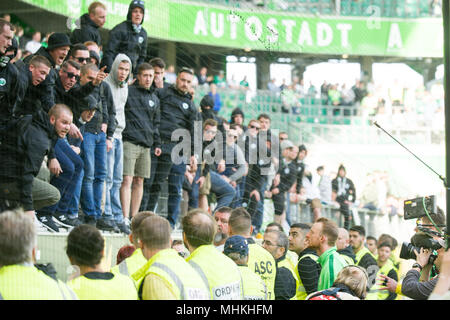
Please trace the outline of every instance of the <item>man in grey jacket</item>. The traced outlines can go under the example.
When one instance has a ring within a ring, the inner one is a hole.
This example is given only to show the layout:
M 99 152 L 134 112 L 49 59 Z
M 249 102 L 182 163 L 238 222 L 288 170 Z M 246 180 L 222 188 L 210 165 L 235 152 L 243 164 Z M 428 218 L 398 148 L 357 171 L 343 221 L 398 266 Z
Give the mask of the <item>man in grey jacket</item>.
M 107 154 L 107 171 L 106 186 L 105 209 L 104 214 L 106 219 L 112 219 L 120 230 L 120 231 L 126 234 L 130 234 L 129 221 L 123 217 L 123 213 L 120 198 L 120 192 L 123 176 L 123 150 L 122 133 L 125 127 L 125 106 L 128 96 L 128 82 L 130 73 L 132 68 L 132 64 L 130 58 L 124 54 L 118 54 L 112 64 L 111 71 L 105 80 L 110 86 L 113 96 L 114 102 L 116 109 L 116 119 L 117 125 L 113 136 L 111 139 L 112 147 Z

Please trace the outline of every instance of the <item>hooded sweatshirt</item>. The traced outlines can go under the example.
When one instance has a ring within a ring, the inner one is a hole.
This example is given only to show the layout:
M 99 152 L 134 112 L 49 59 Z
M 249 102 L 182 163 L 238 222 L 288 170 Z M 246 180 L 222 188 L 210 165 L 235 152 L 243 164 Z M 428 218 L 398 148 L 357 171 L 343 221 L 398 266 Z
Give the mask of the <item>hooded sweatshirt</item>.
M 70 40 L 72 44 L 81 43 L 88 41 L 93 41 L 100 45 L 101 45 L 101 36 L 99 30 L 99 26 L 94 23 L 87 12 L 80 17 L 80 28 L 75 29 L 72 34 Z
M 122 133 L 124 129 L 126 124 L 125 117 L 125 105 L 127 100 L 128 94 L 128 85 L 129 75 L 123 83 L 120 83 L 117 78 L 119 64 L 123 61 L 128 61 L 130 64 L 130 70 L 131 68 L 131 61 L 127 55 L 123 54 L 118 54 L 115 59 L 111 67 L 111 71 L 104 81 L 108 83 L 111 89 L 116 111 L 116 119 L 117 123 L 113 137 L 116 139 L 122 139 Z
M 105 48 L 104 55 L 100 67 L 107 65 L 106 72 L 110 73 L 113 61 L 118 53 L 124 53 L 129 57 L 132 62 L 133 73 L 136 74 L 137 67 L 147 59 L 147 38 L 148 38 L 146 30 L 142 26 L 145 16 L 145 10 L 143 1 L 133 0 L 130 4 L 127 16 L 127 20 L 115 26 L 110 32 L 108 42 Z M 131 12 L 136 7 L 141 7 L 144 11 L 144 16 L 142 22 L 139 26 L 133 25 L 131 21 Z

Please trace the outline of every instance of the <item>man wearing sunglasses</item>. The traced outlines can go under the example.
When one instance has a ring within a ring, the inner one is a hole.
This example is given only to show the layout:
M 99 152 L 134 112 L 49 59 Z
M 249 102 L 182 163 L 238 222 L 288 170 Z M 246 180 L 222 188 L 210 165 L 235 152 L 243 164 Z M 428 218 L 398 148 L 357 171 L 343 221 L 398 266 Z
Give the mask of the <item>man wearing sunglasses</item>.
M 90 54 L 89 50 L 84 44 L 78 43 L 74 45 L 73 45 L 68 55 L 68 60 L 72 60 L 75 61 L 80 64 L 83 65 L 90 63 Z

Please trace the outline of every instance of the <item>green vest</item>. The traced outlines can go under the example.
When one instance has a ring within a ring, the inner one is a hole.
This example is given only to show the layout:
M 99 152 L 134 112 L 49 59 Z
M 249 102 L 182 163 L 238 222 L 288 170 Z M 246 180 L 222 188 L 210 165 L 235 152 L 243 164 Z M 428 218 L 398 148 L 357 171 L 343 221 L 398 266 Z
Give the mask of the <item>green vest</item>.
M 268 300 L 275 300 L 274 290 L 275 286 L 276 268 L 276 263 L 272 255 L 265 249 L 261 246 L 255 243 L 248 245 L 249 249 L 249 257 L 248 264 L 249 268 L 262 278 L 266 285 L 268 292 Z
M 202 245 L 193 251 L 186 260 L 198 273 L 206 285 L 210 290 L 211 296 L 213 300 L 240 300 L 244 299 L 242 279 L 238 268 L 235 262 L 222 253 L 221 253 L 212 245 Z
M 201 278 L 193 268 L 173 249 L 168 248 L 160 251 L 150 258 L 147 263 L 132 275 L 132 278 L 139 284 L 138 289 L 142 286 L 143 281 L 147 275 L 152 274 L 157 275 L 168 283 L 172 290 L 177 296 L 179 300 L 210 300 L 209 288 L 205 286 Z
M 7 300 L 76 300 L 79 298 L 76 295 L 67 285 L 60 281 L 56 281 L 32 265 L 12 265 L 8 266 L 0 267 L 0 300 L 4 299 Z
M 129 277 L 137 271 L 143 266 L 147 263 L 147 259 L 143 256 L 142 252 L 143 251 L 139 248 L 134 251 L 132 255 L 111 269 L 111 272 L 115 274 L 122 274 Z
M 261 277 L 257 275 L 246 266 L 238 266 L 242 278 L 244 289 L 244 300 L 267 300 L 268 296 L 267 293 L 267 289 L 265 284 Z
M 278 268 L 283 267 L 284 267 L 290 271 L 296 282 L 296 295 L 289 300 L 297 300 L 297 293 L 299 286 L 300 282 L 299 279 L 298 272 L 295 272 L 296 268 L 297 270 L 296 266 L 293 265 L 290 260 L 286 259 L 288 258 L 286 256 L 284 259 L 278 262 Z
M 347 262 L 342 258 L 340 254 L 336 252 L 336 247 L 332 247 L 326 251 L 319 257 L 318 262 L 322 268 L 319 279 L 318 287 L 318 291 L 330 288 L 333 284 L 340 270 L 346 266 L 347 266 Z
M 378 283 L 378 280 L 371 288 L 368 294 L 367 295 L 365 300 L 386 300 L 389 295 L 389 291 L 385 290 L 380 290 L 380 288 L 384 286 Z M 395 270 L 396 271 L 395 265 L 393 264 L 392 260 L 388 259 L 384 265 L 379 270 L 376 275 L 377 279 L 379 278 L 380 274 L 386 275 L 387 276 L 391 270 Z
M 300 277 L 298 272 L 298 268 L 297 266 L 294 270 L 296 275 L 299 282 L 298 284 L 296 296 L 297 300 L 305 300 L 308 295 Z M 313 254 L 304 254 L 299 260 L 299 262 L 303 259 L 307 257 L 308 257 L 317 262 L 318 258 L 318 256 Z
M 113 278 L 109 279 L 92 279 L 83 275 L 69 281 L 68 284 L 71 289 L 77 294 L 80 300 L 137 300 L 138 298 L 137 291 L 131 278 L 120 274 L 114 274 Z

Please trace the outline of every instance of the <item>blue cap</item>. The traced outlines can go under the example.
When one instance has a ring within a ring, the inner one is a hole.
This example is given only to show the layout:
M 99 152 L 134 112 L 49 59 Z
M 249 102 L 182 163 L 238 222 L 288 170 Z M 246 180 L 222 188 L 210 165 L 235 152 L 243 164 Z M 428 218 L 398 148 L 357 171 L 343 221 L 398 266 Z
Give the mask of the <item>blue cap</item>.
M 239 253 L 243 256 L 247 256 L 249 251 L 248 247 L 248 243 L 246 239 L 243 237 L 238 235 L 234 235 L 234 236 L 229 237 L 226 241 L 224 245 L 224 254 L 229 255 L 227 254 L 232 253 L 234 252 Z

